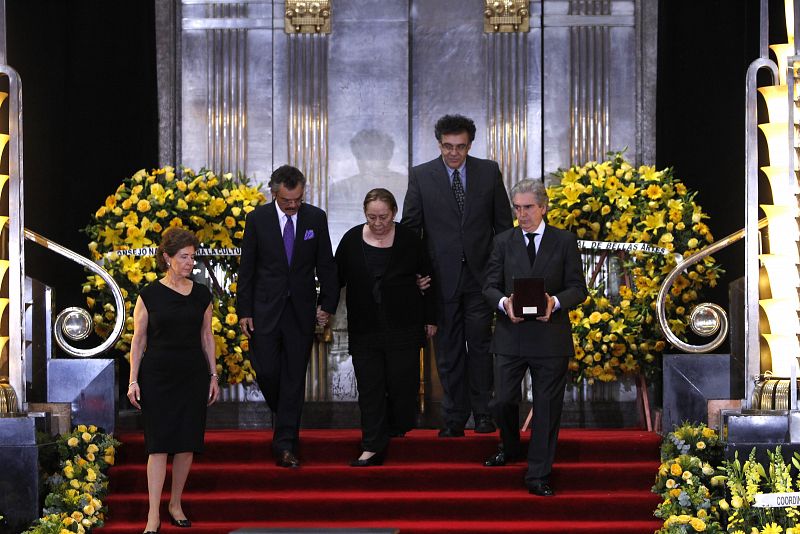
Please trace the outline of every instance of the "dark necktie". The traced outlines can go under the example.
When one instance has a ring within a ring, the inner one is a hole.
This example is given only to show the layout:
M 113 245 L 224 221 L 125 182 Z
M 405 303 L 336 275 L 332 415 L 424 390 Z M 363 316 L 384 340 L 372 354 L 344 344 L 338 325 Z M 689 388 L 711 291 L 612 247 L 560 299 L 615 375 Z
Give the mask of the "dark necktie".
M 294 225 L 291 217 L 287 215 L 287 220 L 284 228 L 283 237 L 286 254 L 289 265 L 292 259 L 293 249 L 295 238 L 295 234 Z
M 454 196 L 459 208 L 459 212 L 463 214 L 464 208 L 465 196 L 465 192 L 460 178 L 460 174 L 458 170 L 454 170 L 452 176 L 452 188 Z
M 528 255 L 530 262 L 531 267 L 533 266 L 535 261 L 536 255 L 536 251 L 534 238 L 539 234 L 536 233 L 526 233 L 528 240 L 527 249 Z

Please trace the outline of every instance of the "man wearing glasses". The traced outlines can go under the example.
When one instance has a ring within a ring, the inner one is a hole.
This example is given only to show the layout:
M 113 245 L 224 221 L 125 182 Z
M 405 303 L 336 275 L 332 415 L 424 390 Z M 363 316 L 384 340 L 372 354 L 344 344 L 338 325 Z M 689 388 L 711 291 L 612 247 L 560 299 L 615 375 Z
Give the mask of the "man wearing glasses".
M 485 269 L 494 235 L 512 227 L 512 216 L 501 173 L 496 162 L 468 156 L 476 129 L 472 119 L 459 115 L 445 115 L 436 122 L 435 133 L 441 155 L 433 160 L 411 168 L 401 222 L 419 233 L 426 241 L 432 259 L 437 288 L 439 330 L 434 339 L 438 372 L 443 391 L 443 426 L 439 432 L 439 437 L 462 437 L 470 414 L 474 415 L 475 433 L 495 432 L 488 406 L 493 380 L 493 364 L 489 349 L 493 309 L 483 300 L 482 291 Z
M 304 398 L 306 372 L 316 324 L 325 325 L 338 304 L 339 288 L 326 215 L 323 210 L 303 202 L 306 179 L 297 168 L 285 164 L 274 171 L 269 183 L 274 202 L 260 206 L 248 214 L 243 239 L 237 291 L 237 309 L 242 330 L 250 340 L 250 353 L 258 384 L 273 414 L 273 437 L 272 448 L 278 465 L 282 467 L 299 467 L 297 452 L 301 412 Z M 319 282 L 319 297 L 316 289 L 315 274 Z

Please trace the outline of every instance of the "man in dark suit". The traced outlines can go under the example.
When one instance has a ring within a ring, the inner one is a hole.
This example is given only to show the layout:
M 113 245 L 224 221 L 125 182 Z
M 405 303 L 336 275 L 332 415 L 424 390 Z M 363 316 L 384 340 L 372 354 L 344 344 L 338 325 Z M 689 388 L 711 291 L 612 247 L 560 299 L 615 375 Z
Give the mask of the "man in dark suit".
M 533 409 L 532 433 L 527 457 L 529 466 L 524 480 L 531 493 L 542 496 L 554 495 L 549 480 L 556 449 L 569 359 L 574 353 L 568 310 L 583 302 L 588 294 L 575 234 L 546 225 L 544 219 L 548 204 L 546 189 L 541 181 L 521 180 L 511 190 L 512 205 L 518 217 L 519 227 L 506 231 L 495 238 L 487 269 L 484 293 L 487 301 L 498 310 L 496 325 L 491 347 L 496 356 L 496 372 L 495 393 L 490 406 L 501 433 L 502 443 L 497 453 L 484 462 L 488 466 L 500 466 L 521 456 L 519 424 L 519 404 L 521 397 L 521 384 L 526 370 L 530 368 L 532 379 Z M 547 307 L 544 315 L 535 319 L 524 319 L 514 314 L 513 282 L 515 277 L 540 277 L 544 279 Z
M 492 309 L 486 305 L 481 293 L 485 268 L 493 237 L 512 226 L 512 216 L 499 168 L 496 162 L 468 156 L 476 129 L 472 120 L 459 115 L 448 115 L 439 119 L 435 127 L 435 134 L 442 156 L 411 169 L 401 222 L 422 235 L 427 243 L 437 287 L 438 332 L 434 339 L 438 374 L 444 392 L 443 405 L 444 426 L 439 433 L 439 437 L 459 437 L 464 435 L 464 427 L 472 412 L 477 432 L 486 433 L 495 431 L 488 408 L 492 385 L 492 357 L 489 350 Z
M 339 289 L 325 212 L 316 207 L 302 203 L 306 178 L 298 169 L 285 164 L 274 171 L 269 182 L 274 201 L 257 208 L 248 214 L 243 239 L 237 291 L 237 309 L 242 330 L 250 339 L 250 353 L 259 386 L 273 414 L 273 449 L 277 465 L 284 467 L 299 467 L 296 453 L 306 374 L 316 324 L 325 325 L 338 304 Z M 315 274 L 319 282 L 319 297 L 316 289 Z

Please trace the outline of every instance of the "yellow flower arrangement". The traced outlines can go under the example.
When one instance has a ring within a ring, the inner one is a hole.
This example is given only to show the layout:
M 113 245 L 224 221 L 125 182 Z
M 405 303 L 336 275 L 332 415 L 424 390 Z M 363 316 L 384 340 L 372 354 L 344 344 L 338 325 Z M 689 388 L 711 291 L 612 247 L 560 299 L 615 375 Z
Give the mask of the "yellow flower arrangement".
M 37 521 L 24 534 L 77 533 L 84 533 L 103 526 L 107 509 L 101 500 L 106 496 L 108 483 L 106 472 L 113 463 L 116 449 L 121 444 L 110 435 L 100 432 L 95 425 L 79 425 L 73 432 L 59 437 L 56 444 L 59 458 L 58 472 L 46 479 L 46 485 L 50 488 L 50 492 L 45 499 L 44 516 Z M 105 452 L 101 458 L 94 455 L 101 451 Z
M 230 173 L 219 177 L 210 171 L 184 168 L 178 173 L 171 166 L 149 172 L 141 170 L 123 181 L 116 190 L 92 216 L 92 222 L 84 230 L 90 240 L 88 247 L 92 258 L 100 263 L 119 283 L 125 297 L 125 328 L 115 348 L 128 353 L 133 332 L 133 307 L 142 286 L 159 278 L 153 255 L 125 255 L 117 252 L 145 247 L 156 248 L 164 231 L 174 225 L 194 232 L 204 247 L 212 249 L 234 249 L 239 247 L 243 236 L 246 215 L 267 199 L 259 188 L 250 186 L 247 177 L 234 178 Z M 255 374 L 247 357 L 247 340 L 241 333 L 235 311 L 236 274 L 239 260 L 235 255 L 210 255 L 197 258 L 206 264 L 213 276 L 222 277 L 211 288 L 214 293 L 214 332 L 220 380 L 232 384 L 254 381 Z M 102 337 L 108 337 L 115 319 L 113 300 L 100 277 L 91 274 L 83 286 L 87 304 L 95 322 L 95 332 Z
M 594 290 L 583 304 L 570 314 L 576 346 L 576 357 L 569 365 L 576 379 L 611 381 L 623 373 L 644 370 L 649 376 L 660 370 L 660 356 L 666 345 L 657 325 L 655 301 L 663 279 L 675 264 L 674 252 L 687 257 L 713 242 L 713 236 L 704 221 L 708 217 L 695 201 L 696 193 L 691 191 L 673 175 L 672 169 L 657 170 L 648 166 L 634 167 L 617 151 L 607 161 L 587 163 L 554 173 L 559 182 L 548 189 L 550 204 L 546 219 L 549 224 L 572 231 L 582 240 L 645 244 L 671 252 L 666 254 L 639 251 L 619 252 L 625 273 L 618 294 L 608 294 L 602 286 Z M 705 286 L 714 287 L 722 271 L 712 257 L 707 257 L 678 278 L 672 287 L 666 302 L 669 324 L 676 335 L 683 337 L 687 330 L 689 313 Z M 592 313 L 601 314 L 601 321 L 591 322 Z M 610 340 L 613 332 L 617 340 L 597 342 L 595 338 Z
M 696 426 L 684 423 L 665 437 L 661 447 L 661 463 L 652 491 L 660 495 L 663 500 L 656 509 L 654 515 L 664 520 L 663 527 L 656 532 L 660 534 L 698 532 L 719 533 L 723 532 L 720 520 L 721 499 L 724 495 L 724 485 L 717 480 L 724 477 L 710 462 L 716 463 L 721 457 L 722 449 L 715 432 L 704 425 Z M 702 449 L 696 447 L 699 439 L 707 439 L 709 446 Z

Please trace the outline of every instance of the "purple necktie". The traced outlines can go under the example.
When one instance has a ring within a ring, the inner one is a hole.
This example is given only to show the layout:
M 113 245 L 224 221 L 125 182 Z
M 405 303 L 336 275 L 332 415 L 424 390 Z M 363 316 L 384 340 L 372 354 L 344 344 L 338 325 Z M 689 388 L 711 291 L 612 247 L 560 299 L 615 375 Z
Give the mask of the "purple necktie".
M 285 249 L 286 254 L 288 263 L 291 264 L 292 256 L 293 252 L 293 248 L 295 237 L 294 225 L 291 217 L 287 215 L 287 220 L 284 228 L 283 237 Z

